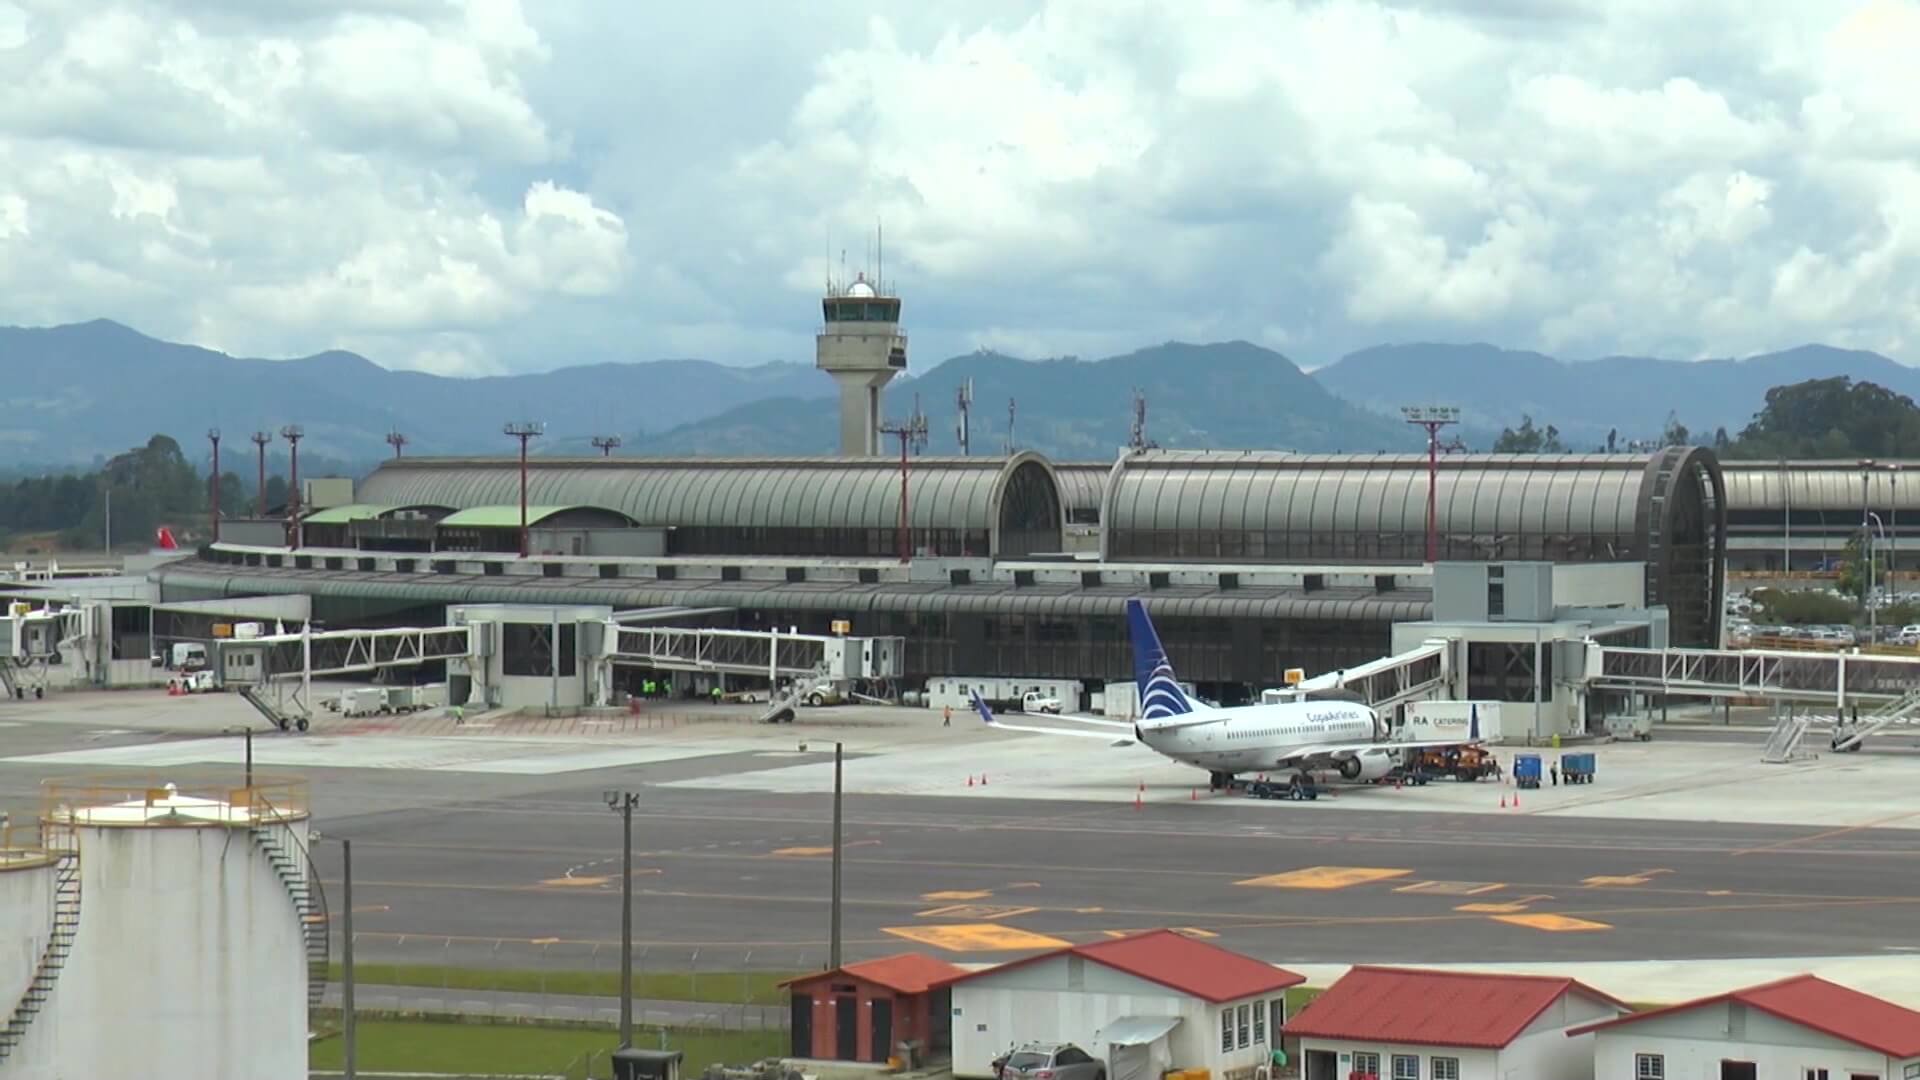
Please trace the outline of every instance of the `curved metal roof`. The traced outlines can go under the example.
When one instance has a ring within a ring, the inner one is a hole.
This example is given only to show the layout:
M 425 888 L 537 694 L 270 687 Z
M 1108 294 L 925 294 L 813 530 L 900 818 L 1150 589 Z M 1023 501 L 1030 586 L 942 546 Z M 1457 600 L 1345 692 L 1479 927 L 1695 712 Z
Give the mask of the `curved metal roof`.
M 469 507 L 455 512 L 437 521 L 439 527 L 454 528 L 518 527 L 521 521 L 521 508 L 516 504 Z M 577 511 L 592 511 L 624 518 L 620 512 L 597 506 L 576 504 L 572 505 L 529 505 L 526 509 L 526 521 L 529 526 L 537 525 L 556 515 Z
M 1891 507 L 1901 511 L 1920 511 L 1920 460 L 1877 461 L 1871 470 L 1854 461 L 1721 461 L 1730 511 L 1814 511 L 1818 510 L 1861 511 L 1864 499 L 1875 509 Z
M 530 458 L 528 500 L 545 505 L 588 505 L 624 512 L 640 526 L 778 528 L 895 528 L 898 523 L 901 476 L 898 460 L 887 458 L 654 458 Z M 913 529 L 996 530 L 1001 493 L 1018 468 L 1037 465 L 1059 490 L 1052 466 L 1038 454 L 1024 451 L 1010 458 L 926 457 L 912 459 L 908 505 Z M 362 483 L 359 496 L 367 502 L 440 504 L 460 509 L 519 503 L 519 459 L 406 457 L 385 462 Z
M 1326 455 L 1155 450 L 1123 458 L 1107 490 L 1102 522 L 1107 530 L 1179 530 L 1421 533 L 1426 527 L 1428 460 L 1420 455 Z M 1633 535 L 1639 498 L 1652 458 L 1639 455 L 1475 455 L 1443 456 L 1438 467 L 1437 514 L 1440 531 Z
M 1059 487 L 1063 506 L 1069 509 L 1098 509 L 1103 505 L 1106 483 L 1115 466 L 1113 462 L 1073 462 L 1069 463 L 1054 463 L 1053 468 Z

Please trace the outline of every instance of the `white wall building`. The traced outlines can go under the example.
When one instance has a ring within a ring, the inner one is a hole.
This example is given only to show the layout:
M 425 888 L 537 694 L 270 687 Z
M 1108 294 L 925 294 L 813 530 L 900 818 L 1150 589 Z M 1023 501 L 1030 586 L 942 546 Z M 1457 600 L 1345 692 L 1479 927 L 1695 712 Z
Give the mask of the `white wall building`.
M 1569 1037 L 1569 1029 L 1628 1013 L 1628 1005 L 1574 980 L 1561 977 L 1450 972 L 1356 966 L 1286 1025 L 1286 1033 L 1299 1039 L 1302 1080 L 1348 1080 L 1353 1077 L 1377 1077 L 1383 1080 L 1593 1080 L 1592 1035 Z M 1631 1074 L 1604 1073 L 1609 1079 L 1632 1080 Z
M 1592 1025 L 1574 1032 L 1592 1038 L 1596 1076 L 1655 1080 L 1920 1080 L 1920 1013 L 1807 974 Z
M 1156 1080 L 1167 1068 L 1208 1068 L 1218 1080 L 1239 1080 L 1269 1061 L 1285 1019 L 1284 990 L 1303 981 L 1302 976 L 1166 929 L 1054 951 L 963 976 L 951 982 L 953 1070 L 960 1077 L 991 1077 L 994 1058 L 1029 1042 L 1072 1042 L 1106 1062 L 1109 1080 Z

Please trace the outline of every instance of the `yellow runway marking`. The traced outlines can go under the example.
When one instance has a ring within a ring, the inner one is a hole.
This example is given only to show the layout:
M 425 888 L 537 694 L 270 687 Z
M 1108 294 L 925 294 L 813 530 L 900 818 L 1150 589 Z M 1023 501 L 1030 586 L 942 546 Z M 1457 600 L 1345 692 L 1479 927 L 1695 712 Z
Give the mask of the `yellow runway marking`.
M 1501 914 L 1509 914 L 1527 911 L 1534 902 L 1554 899 L 1552 895 L 1536 894 L 1516 898 L 1506 901 L 1486 901 L 1469 903 L 1456 906 L 1455 911 L 1470 913 Z
M 1236 885 L 1247 886 L 1316 890 L 1335 890 L 1405 876 L 1414 872 L 1408 869 L 1318 866 L 1237 881 Z
M 987 920 L 1005 919 L 1035 911 L 1034 907 L 1026 906 L 953 905 L 917 912 L 919 917 L 936 917 Z
M 1664 874 L 1671 874 L 1673 870 L 1657 868 L 1635 872 L 1629 875 L 1603 875 L 1584 878 L 1582 884 L 1592 887 L 1638 886 L 1646 884 L 1654 877 Z
M 1070 944 L 1062 940 L 991 923 L 955 924 L 882 928 L 883 933 L 954 952 L 1010 951 L 1015 950 L 1062 948 Z
M 808 846 L 804 847 L 791 847 L 774 850 L 771 854 L 775 856 L 798 857 L 814 857 L 831 854 L 833 849 L 829 846 Z
M 1487 883 L 1440 881 L 1419 881 L 1395 888 L 1394 892 L 1405 893 L 1422 893 L 1432 895 L 1478 895 L 1499 890 L 1506 886 L 1501 883 Z
M 1609 924 L 1561 915 L 1542 913 L 1538 914 L 1510 914 L 1493 916 L 1493 921 L 1549 932 L 1574 932 L 1612 929 Z
M 1200 939 L 1218 938 L 1218 933 L 1194 927 L 1168 927 L 1175 932 L 1189 938 Z M 1149 932 L 1145 929 L 1126 929 L 1122 930 L 1104 930 L 1100 932 L 1107 937 L 1115 939 L 1130 937 Z
M 971 891 L 959 890 L 922 893 L 919 898 L 928 901 L 960 901 L 984 899 L 992 896 L 992 892 L 984 890 Z

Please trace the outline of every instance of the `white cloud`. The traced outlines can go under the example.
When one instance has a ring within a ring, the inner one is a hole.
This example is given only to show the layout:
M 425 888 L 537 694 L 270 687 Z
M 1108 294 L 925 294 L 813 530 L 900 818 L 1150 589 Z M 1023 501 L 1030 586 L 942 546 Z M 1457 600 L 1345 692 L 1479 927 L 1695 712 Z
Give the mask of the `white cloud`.
M 1379 340 L 1473 339 L 1570 353 L 1729 354 L 1824 340 L 1898 351 L 1920 331 L 1920 64 L 1920 1 L 1803 5 L 1643 0 L 1048 0 L 889 7 L 825 0 L 800 15 L 773 0 L 745 0 L 730 19 L 685 6 L 513 0 L 0 0 L 0 320 L 27 323 L 110 316 L 162 333 L 268 354 L 359 347 L 386 364 L 450 371 L 510 370 L 580 360 L 702 354 L 729 361 L 807 360 L 822 265 L 842 248 L 858 263 L 874 222 L 886 222 L 888 275 L 905 291 L 916 368 L 984 343 L 1033 354 L 1117 352 L 1174 337 L 1263 339 L 1313 364 Z

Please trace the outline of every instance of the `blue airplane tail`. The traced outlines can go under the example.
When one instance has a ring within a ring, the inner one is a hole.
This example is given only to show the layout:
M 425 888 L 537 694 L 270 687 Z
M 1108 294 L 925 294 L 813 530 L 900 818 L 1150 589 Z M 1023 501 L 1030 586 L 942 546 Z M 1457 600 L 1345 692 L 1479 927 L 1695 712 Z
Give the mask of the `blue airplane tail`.
M 1130 641 L 1133 650 L 1135 678 L 1140 700 L 1142 721 L 1188 714 L 1194 712 L 1194 707 L 1181 688 L 1166 653 L 1147 613 L 1144 602 L 1138 599 L 1128 599 L 1126 608 Z

